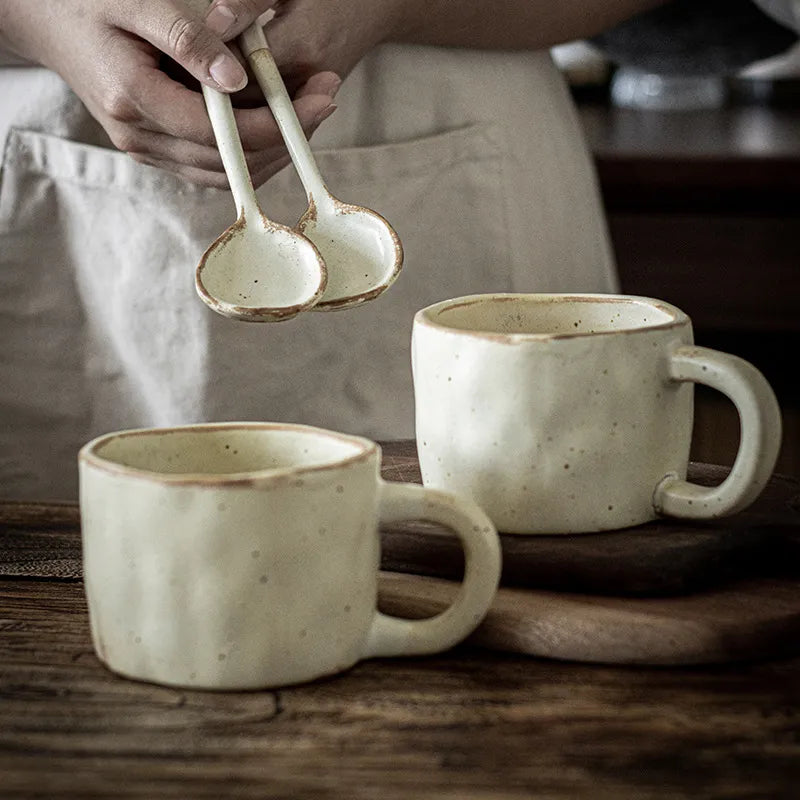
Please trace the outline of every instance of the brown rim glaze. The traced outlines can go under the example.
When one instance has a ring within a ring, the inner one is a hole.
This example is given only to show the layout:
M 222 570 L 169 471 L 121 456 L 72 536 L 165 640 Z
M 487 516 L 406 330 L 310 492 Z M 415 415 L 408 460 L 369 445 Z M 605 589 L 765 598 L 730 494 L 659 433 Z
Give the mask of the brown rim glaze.
M 601 336 L 642 333 L 675 329 L 690 323 L 689 317 L 683 311 L 664 301 L 644 296 L 589 293 L 487 293 L 448 299 L 431 305 L 418 311 L 414 318 L 414 324 L 455 335 L 463 335 L 503 343 L 540 342 L 544 341 L 578 339 Z M 543 305 L 547 303 L 607 303 L 611 305 L 636 304 L 648 306 L 671 316 L 669 321 L 635 327 L 596 331 L 580 331 L 564 333 L 502 333 L 453 327 L 441 321 L 441 315 L 447 311 L 492 302 L 521 302 L 529 304 Z
M 308 300 L 291 306 L 275 307 L 242 306 L 219 300 L 208 293 L 202 279 L 202 274 L 207 262 L 208 256 L 218 245 L 225 243 L 246 224 L 243 212 L 232 226 L 224 231 L 204 252 L 196 269 L 195 276 L 196 291 L 206 305 L 219 314 L 229 318 L 247 322 L 275 322 L 291 319 L 299 313 L 314 306 L 327 288 L 328 277 L 325 263 L 316 247 L 308 240 L 314 249 L 321 270 L 322 280 L 316 291 Z M 262 213 L 262 220 L 267 230 L 283 230 L 303 234 L 300 231 L 270 220 Z
M 363 437 L 328 430 L 302 424 L 257 422 L 221 422 L 159 428 L 146 428 L 126 430 L 103 434 L 84 445 L 79 452 L 79 461 L 91 467 L 113 475 L 119 475 L 173 485 L 232 486 L 250 486 L 261 483 L 276 482 L 337 469 L 368 460 L 381 450 L 376 443 Z M 96 451 L 115 439 L 167 435 L 174 433 L 206 433 L 220 430 L 241 431 L 249 430 L 266 431 L 287 431 L 318 436 L 336 440 L 358 447 L 360 452 L 330 462 L 295 467 L 273 468 L 236 473 L 216 474 L 194 473 L 163 473 L 120 464 L 101 455 Z
M 386 225 L 392 239 L 395 257 L 393 271 L 385 281 L 370 291 L 329 301 L 320 300 L 308 310 L 314 311 L 334 311 L 353 307 L 378 297 L 395 282 L 402 269 L 404 254 L 402 244 L 396 232 L 384 217 L 373 210 L 345 203 L 330 195 L 338 214 L 363 213 L 371 215 Z M 302 234 L 307 223 L 317 219 L 317 210 L 312 198 L 306 211 L 301 217 L 294 229 Z

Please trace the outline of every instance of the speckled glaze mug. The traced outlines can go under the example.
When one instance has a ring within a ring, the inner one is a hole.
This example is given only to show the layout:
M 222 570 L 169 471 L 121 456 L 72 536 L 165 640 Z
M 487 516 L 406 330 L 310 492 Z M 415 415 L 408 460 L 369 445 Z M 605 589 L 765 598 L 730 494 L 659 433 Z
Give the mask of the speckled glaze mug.
M 698 519 L 726 515 L 747 506 L 762 490 L 774 467 L 780 443 L 781 419 L 775 396 L 759 370 L 738 357 L 694 346 L 690 319 L 676 307 L 650 298 L 611 295 L 491 294 L 450 299 L 419 311 L 414 320 L 412 350 L 418 452 L 424 485 L 470 496 L 487 512 L 501 532 L 525 534 L 583 533 L 637 526 L 661 514 Z M 693 422 L 693 382 L 706 384 L 729 396 L 739 411 L 741 426 L 740 448 L 728 478 L 716 488 L 685 482 Z
M 416 485 L 384 482 L 380 477 L 381 448 L 369 440 L 304 426 L 262 423 L 225 423 L 111 433 L 86 444 L 79 456 L 84 573 L 94 648 L 104 664 L 124 676 L 175 686 L 211 689 L 256 689 L 297 683 L 340 672 L 365 657 L 428 654 L 453 646 L 476 627 L 490 606 L 499 581 L 500 557 L 497 533 L 486 515 L 470 501 Z M 376 611 L 380 522 L 427 518 L 452 528 L 464 542 L 466 560 L 465 579 L 455 603 L 436 618 L 411 621 L 388 616 Z

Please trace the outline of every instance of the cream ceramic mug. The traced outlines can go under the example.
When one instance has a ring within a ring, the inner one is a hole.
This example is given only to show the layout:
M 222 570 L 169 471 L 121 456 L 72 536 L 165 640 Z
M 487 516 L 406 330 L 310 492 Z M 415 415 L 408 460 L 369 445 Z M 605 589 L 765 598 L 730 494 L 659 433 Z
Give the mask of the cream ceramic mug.
M 676 307 L 654 299 L 617 295 L 487 294 L 446 300 L 419 311 L 414 318 L 412 352 L 418 452 L 424 485 L 470 496 L 487 512 L 500 531 L 523 534 L 585 533 L 634 526 L 661 515 L 703 519 L 729 514 L 751 503 L 763 488 L 775 464 L 781 438 L 781 418 L 775 396 L 759 370 L 738 357 L 694 346 L 690 319 Z M 739 411 L 741 426 L 740 448 L 729 476 L 720 486 L 710 488 L 686 482 L 693 418 L 693 382 L 706 384 L 729 396 Z
M 94 647 L 102 662 L 121 675 L 169 685 L 210 689 L 255 689 L 297 683 L 336 673 L 364 658 L 433 653 L 450 647 L 472 632 L 488 609 L 499 583 L 500 557 L 497 533 L 484 513 L 469 500 L 410 484 L 387 483 L 379 477 L 381 449 L 369 440 L 304 426 L 263 423 L 226 423 L 111 433 L 84 445 L 79 457 L 84 573 Z M 465 579 L 455 603 L 439 616 L 417 622 L 386 616 L 376 610 L 379 557 L 378 523 L 423 518 L 450 526 L 463 541 L 466 558 Z

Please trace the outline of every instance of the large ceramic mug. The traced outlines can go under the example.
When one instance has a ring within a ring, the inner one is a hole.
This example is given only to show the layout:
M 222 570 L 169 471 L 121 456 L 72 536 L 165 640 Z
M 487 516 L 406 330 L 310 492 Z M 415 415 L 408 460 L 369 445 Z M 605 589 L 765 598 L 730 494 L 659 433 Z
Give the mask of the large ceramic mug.
M 695 346 L 689 317 L 670 304 L 647 298 L 609 295 L 491 294 L 450 299 L 419 311 L 414 319 L 412 350 L 418 452 L 424 485 L 472 496 L 503 532 L 530 534 L 577 533 L 636 526 L 661 514 L 692 518 L 710 518 L 734 512 L 752 502 L 764 486 L 774 466 L 780 444 L 781 422 L 775 395 L 757 368 L 735 356 Z M 728 478 L 720 486 L 710 488 L 685 481 L 693 423 L 693 382 L 706 384 L 729 396 L 739 410 L 741 429 L 739 451 Z
M 113 670 L 130 677 L 176 686 L 217 689 L 265 688 L 306 681 L 343 670 L 362 658 L 430 653 L 448 648 L 473 631 L 490 606 L 499 580 L 499 541 L 490 520 L 470 501 L 415 485 L 384 482 L 379 475 L 381 449 L 369 440 L 303 426 L 261 423 L 229 423 L 111 433 L 89 442 L 80 452 L 80 489 L 85 583 L 96 654 Z M 453 529 L 463 540 L 466 556 L 464 584 L 455 603 L 438 617 L 414 622 L 387 616 L 376 610 L 380 523 L 410 518 L 437 521 Z

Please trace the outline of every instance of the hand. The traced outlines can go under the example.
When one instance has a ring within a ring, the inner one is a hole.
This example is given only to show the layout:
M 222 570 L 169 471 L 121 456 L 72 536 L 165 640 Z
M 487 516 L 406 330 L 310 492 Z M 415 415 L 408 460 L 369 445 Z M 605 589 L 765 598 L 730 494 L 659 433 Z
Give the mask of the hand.
M 165 53 L 201 83 L 229 93 L 243 88 L 248 79 L 244 70 L 224 41 L 232 39 L 274 4 L 275 0 L 224 0 L 225 14 L 222 0 L 215 0 L 204 19 L 205 0 L 142 0 L 136 3 L 113 0 L 0 0 L 0 26 L 5 46 L 25 58 L 59 72 L 106 131 L 114 145 L 138 161 L 170 170 L 200 184 L 225 188 L 227 183 L 201 93 L 169 77 L 159 66 L 160 55 Z M 269 110 L 263 105 L 258 108 L 235 109 L 237 121 L 254 185 L 258 186 L 290 161 L 280 134 Z M 332 100 L 340 81 L 334 73 L 310 71 L 303 82 L 295 87 L 295 106 L 302 125 L 309 135 L 333 109 Z
M 414 14 L 415 3 L 405 0 L 277 0 L 275 4 L 275 17 L 267 25 L 265 31 L 274 56 L 290 92 L 302 86 L 313 75 L 323 70 L 329 70 L 344 78 L 361 59 L 377 45 L 392 38 L 396 32 L 405 28 L 405 20 Z

